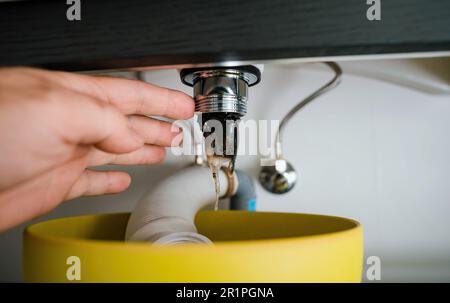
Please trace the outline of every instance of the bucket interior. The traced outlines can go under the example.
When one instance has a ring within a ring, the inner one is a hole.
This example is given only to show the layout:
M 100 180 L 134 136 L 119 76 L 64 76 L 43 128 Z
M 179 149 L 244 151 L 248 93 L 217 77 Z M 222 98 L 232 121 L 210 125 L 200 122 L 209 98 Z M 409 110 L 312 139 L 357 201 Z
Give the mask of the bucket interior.
M 233 241 L 256 240 L 295 237 L 302 237 L 333 233 L 347 230 L 357 227 L 358 223 L 351 220 L 338 217 L 304 214 L 276 213 L 236 211 L 202 211 L 197 214 L 195 222 L 199 232 L 214 241 Z M 59 238 L 89 240 L 123 241 L 129 216 L 127 212 L 111 215 L 102 215 L 65 218 L 48 221 L 43 224 L 37 224 L 32 227 L 32 232 L 42 235 Z

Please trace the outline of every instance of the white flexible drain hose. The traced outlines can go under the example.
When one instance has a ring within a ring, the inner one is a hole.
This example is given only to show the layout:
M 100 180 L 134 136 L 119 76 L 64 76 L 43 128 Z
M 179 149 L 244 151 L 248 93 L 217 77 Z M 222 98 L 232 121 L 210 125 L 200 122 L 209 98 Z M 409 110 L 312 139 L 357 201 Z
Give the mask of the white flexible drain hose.
M 136 241 L 151 242 L 157 244 L 204 243 L 213 243 L 209 239 L 202 235 L 198 234 L 194 222 L 195 215 L 202 208 L 207 205 L 214 203 L 216 195 L 214 183 L 209 168 L 202 166 L 190 166 L 176 172 L 177 173 L 163 180 L 141 199 L 132 213 L 128 222 L 125 239 L 127 241 Z M 222 197 L 226 194 L 228 187 L 228 179 L 225 173 L 221 169 L 218 174 L 220 187 L 220 192 L 219 196 Z M 238 186 L 238 181 L 235 174 L 233 174 L 234 182 L 234 193 Z

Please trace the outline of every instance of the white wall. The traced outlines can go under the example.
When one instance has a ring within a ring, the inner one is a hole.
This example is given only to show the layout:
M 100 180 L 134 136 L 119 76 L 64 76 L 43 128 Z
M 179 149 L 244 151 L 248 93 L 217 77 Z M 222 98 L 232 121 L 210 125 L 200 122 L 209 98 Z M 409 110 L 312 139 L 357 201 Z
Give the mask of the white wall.
M 418 81 L 431 82 L 447 89 L 450 82 L 450 59 L 441 61 L 388 61 L 344 63 L 344 79 L 339 87 L 311 104 L 292 120 L 285 133 L 285 155 L 301 175 L 301 181 L 290 194 L 275 196 L 267 193 L 258 185 L 258 210 L 317 213 L 351 217 L 361 222 L 364 229 L 366 256 L 377 255 L 382 259 L 382 281 L 420 281 L 424 279 L 435 281 L 450 281 L 450 163 L 450 96 L 430 94 L 388 82 L 360 76 L 362 70 L 391 70 L 398 77 L 420 76 Z M 329 70 L 311 65 L 266 65 L 261 84 L 251 89 L 248 119 L 280 119 L 297 101 L 317 88 L 330 78 Z M 132 174 L 133 182 L 129 190 L 119 195 L 79 199 L 65 203 L 46 218 L 89 213 L 130 210 L 143 192 L 164 175 L 171 173 L 191 160 L 187 157 L 180 159 L 169 155 L 168 159 L 161 165 L 124 168 Z M 0 235 L 0 281 L 20 280 L 21 227 Z M 147 72 L 147 81 L 192 93 L 191 89 L 181 84 L 174 70 Z M 244 156 L 238 159 L 237 166 L 257 176 L 259 159 L 255 156 Z

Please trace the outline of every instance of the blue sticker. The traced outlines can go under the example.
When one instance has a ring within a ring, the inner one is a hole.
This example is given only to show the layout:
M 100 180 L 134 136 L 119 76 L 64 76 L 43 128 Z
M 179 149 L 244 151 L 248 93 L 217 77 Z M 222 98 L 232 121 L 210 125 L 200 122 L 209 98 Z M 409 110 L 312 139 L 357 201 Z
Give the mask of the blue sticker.
M 248 203 L 248 211 L 256 211 L 256 199 L 253 198 L 249 200 Z

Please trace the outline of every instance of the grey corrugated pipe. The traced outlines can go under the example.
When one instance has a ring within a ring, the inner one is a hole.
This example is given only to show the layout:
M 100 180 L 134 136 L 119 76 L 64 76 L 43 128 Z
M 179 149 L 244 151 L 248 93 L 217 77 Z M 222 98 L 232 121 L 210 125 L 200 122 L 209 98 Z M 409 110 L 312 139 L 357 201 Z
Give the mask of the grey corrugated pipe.
M 241 170 L 235 170 L 236 176 L 238 180 L 239 185 L 236 192 L 230 199 L 230 210 L 239 210 L 256 211 L 256 191 L 254 183 L 253 178 L 243 171 Z
M 131 215 L 127 227 L 125 241 L 137 241 L 150 242 L 158 244 L 199 243 L 213 243 L 206 237 L 197 233 L 194 221 L 195 215 L 199 210 L 207 205 L 214 203 L 216 194 L 213 180 L 209 168 L 202 166 L 190 166 L 178 171 L 158 184 L 147 194 L 140 200 Z M 220 197 L 223 197 L 227 192 L 229 183 L 226 175 L 221 169 L 218 174 L 220 185 Z M 233 195 L 238 185 L 237 177 L 233 173 L 234 183 Z

